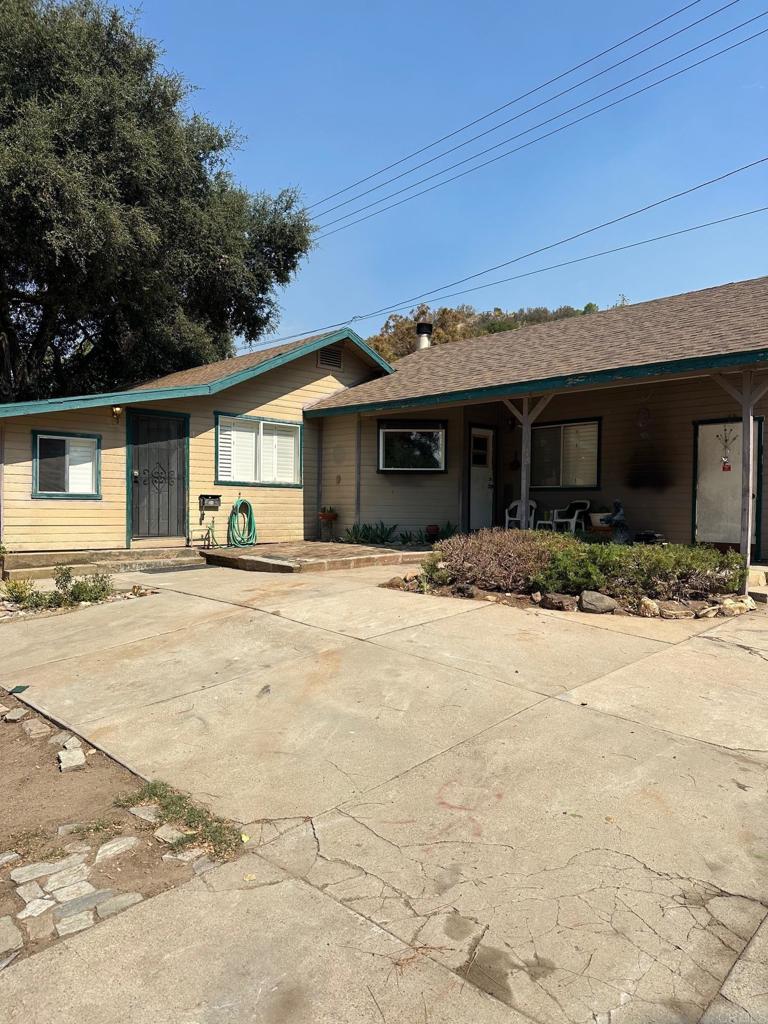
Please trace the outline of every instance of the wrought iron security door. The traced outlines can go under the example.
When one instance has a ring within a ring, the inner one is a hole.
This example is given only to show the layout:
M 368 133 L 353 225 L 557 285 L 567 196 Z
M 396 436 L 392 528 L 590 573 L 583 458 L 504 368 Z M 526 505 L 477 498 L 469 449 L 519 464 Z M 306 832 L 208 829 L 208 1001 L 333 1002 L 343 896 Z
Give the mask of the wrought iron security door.
M 131 536 L 136 539 L 185 536 L 187 532 L 187 507 L 186 453 L 187 433 L 186 418 L 156 413 L 130 413 L 129 431 L 131 452 L 130 483 L 132 490 L 131 519 Z

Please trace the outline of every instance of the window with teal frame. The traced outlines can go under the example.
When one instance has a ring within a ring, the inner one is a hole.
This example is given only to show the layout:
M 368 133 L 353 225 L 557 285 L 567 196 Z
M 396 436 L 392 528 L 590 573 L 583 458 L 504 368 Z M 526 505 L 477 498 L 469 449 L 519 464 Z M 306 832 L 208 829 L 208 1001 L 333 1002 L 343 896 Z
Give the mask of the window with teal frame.
M 32 431 L 33 460 L 33 498 L 58 499 L 97 499 L 101 498 L 100 483 L 101 436 L 96 434 L 85 434 L 54 431 Z

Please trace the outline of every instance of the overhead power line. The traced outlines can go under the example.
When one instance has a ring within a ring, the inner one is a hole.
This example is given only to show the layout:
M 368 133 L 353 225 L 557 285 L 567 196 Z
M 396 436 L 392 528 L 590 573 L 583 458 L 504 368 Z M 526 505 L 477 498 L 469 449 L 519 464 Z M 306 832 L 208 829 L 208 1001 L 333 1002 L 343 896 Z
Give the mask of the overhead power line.
M 305 336 L 332 330 L 394 310 L 408 307 L 430 295 L 429 302 L 437 300 L 435 294 L 498 270 L 614 225 L 711 186 L 754 168 L 768 163 L 767 155 L 682 190 L 552 242 L 451 282 L 446 283 L 363 314 L 356 314 L 345 320 L 316 327 L 270 340 L 270 345 L 294 340 Z
M 699 4 L 703 0 L 693 0 L 674 12 L 612 45 L 596 54 L 484 114 L 432 142 L 335 192 L 315 202 L 307 208 L 311 209 L 341 195 L 436 146 L 491 117 L 512 105 L 555 83 L 636 39 Z
M 584 115 L 511 149 L 501 153 L 477 165 L 436 183 L 422 190 L 363 216 L 317 236 L 318 240 L 339 232 L 419 197 L 460 178 L 553 136 L 588 119 L 617 106 L 662 84 L 690 71 L 767 33 L 768 29 L 763 29 L 716 52 L 626 95 L 615 100 Z M 395 195 L 414 187 L 421 183 L 440 175 L 434 174 L 408 187 L 381 199 L 369 205 L 376 205 Z M 453 167 L 459 166 L 483 154 L 479 154 L 456 163 Z M 353 216 L 355 212 L 359 212 L 368 207 L 363 207 L 355 211 L 351 211 L 346 217 Z M 768 10 L 755 17 L 765 17 Z M 483 152 L 487 152 L 498 147 L 501 143 Z M 451 169 L 450 167 L 444 169 L 441 173 Z M 538 125 L 527 131 L 535 130 Z M 549 121 L 558 119 L 554 116 Z M 503 142 L 512 141 L 508 139 Z
M 669 34 L 613 64 L 544 99 L 520 112 L 449 148 L 377 184 L 326 209 L 316 216 L 321 218 L 374 192 L 395 181 L 414 173 L 418 170 L 484 137 L 550 103 L 605 75 L 619 67 L 712 18 L 743 0 L 730 0 L 726 4 Z M 673 60 L 693 51 L 688 50 Z

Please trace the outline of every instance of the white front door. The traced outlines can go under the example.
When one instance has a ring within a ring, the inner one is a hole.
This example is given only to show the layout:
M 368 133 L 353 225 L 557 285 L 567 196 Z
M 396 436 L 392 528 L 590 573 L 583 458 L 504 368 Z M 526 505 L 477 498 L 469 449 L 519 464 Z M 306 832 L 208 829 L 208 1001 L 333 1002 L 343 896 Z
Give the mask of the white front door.
M 741 528 L 742 475 L 742 427 L 741 422 L 697 423 L 697 443 L 695 539 L 699 542 L 739 545 Z M 753 513 L 753 541 L 756 535 L 756 502 L 759 449 L 759 421 L 754 422 L 754 473 L 752 491 Z
M 470 529 L 474 530 L 493 526 L 494 492 L 494 454 L 493 449 L 494 431 L 488 428 L 472 427 L 470 441 L 470 480 L 469 521 Z

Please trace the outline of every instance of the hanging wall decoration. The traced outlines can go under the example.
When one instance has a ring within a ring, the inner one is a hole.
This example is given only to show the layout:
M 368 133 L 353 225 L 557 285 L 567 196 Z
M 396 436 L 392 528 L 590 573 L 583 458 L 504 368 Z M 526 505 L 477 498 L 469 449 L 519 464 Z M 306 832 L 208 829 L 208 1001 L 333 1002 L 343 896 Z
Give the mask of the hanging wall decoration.
M 738 433 L 734 428 L 727 424 L 725 424 L 722 431 L 715 435 L 722 448 L 721 463 L 721 469 L 724 473 L 732 471 L 732 465 L 730 460 L 731 448 L 738 437 Z

